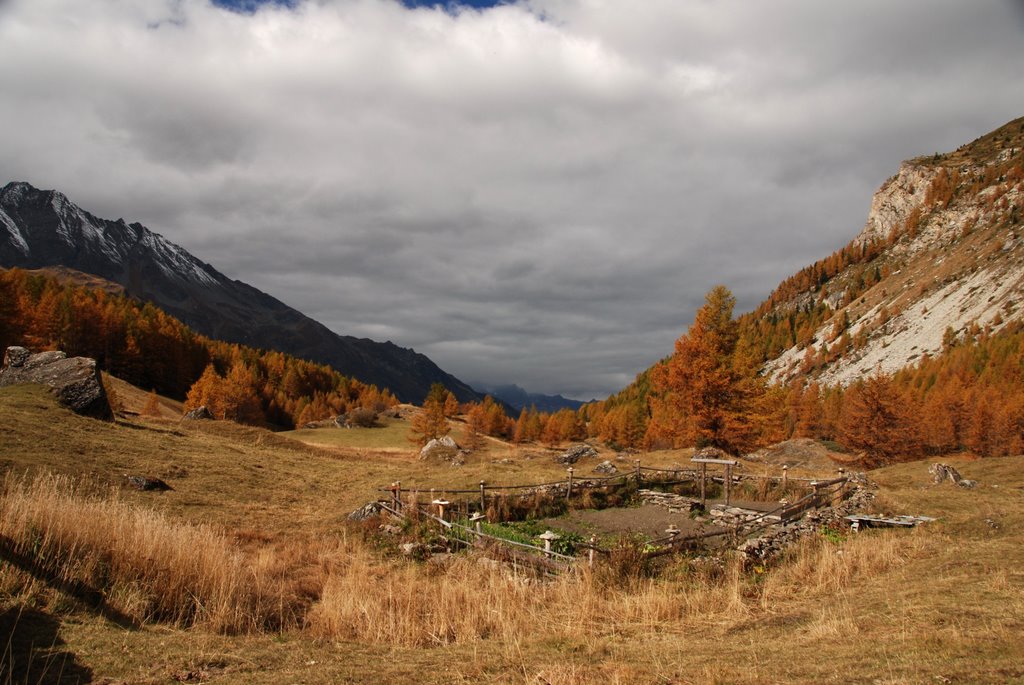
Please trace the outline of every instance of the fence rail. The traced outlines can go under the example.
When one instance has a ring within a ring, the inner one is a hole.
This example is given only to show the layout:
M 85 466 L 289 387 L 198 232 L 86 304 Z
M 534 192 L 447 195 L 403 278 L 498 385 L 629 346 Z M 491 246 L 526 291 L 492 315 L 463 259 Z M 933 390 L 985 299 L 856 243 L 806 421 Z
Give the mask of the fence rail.
M 644 466 L 636 459 L 633 466 L 627 471 L 606 476 L 576 476 L 573 467 L 568 467 L 568 478 L 561 480 L 530 484 L 490 484 L 482 480 L 477 488 L 437 486 L 416 486 L 407 490 L 417 493 L 429 492 L 444 495 L 484 494 L 488 492 L 503 491 L 554 489 L 566 488 L 570 496 L 571 490 L 604 487 L 611 481 L 620 480 L 624 483 L 632 479 L 639 484 L 643 482 L 643 473 L 670 474 L 675 475 L 674 485 L 701 480 L 725 484 L 728 479 L 732 483 L 741 483 L 745 481 L 764 481 L 785 484 L 790 482 L 812 484 L 829 484 L 845 479 L 844 470 L 839 468 L 840 477 L 829 481 L 804 477 L 789 477 L 784 465 L 782 475 L 738 474 L 729 469 L 728 474 L 717 475 L 707 473 L 706 469 L 696 469 L 691 467 L 669 468 Z M 401 492 L 401 482 L 399 481 L 388 487 L 377 488 L 379 492 Z M 666 483 L 660 479 L 657 483 Z

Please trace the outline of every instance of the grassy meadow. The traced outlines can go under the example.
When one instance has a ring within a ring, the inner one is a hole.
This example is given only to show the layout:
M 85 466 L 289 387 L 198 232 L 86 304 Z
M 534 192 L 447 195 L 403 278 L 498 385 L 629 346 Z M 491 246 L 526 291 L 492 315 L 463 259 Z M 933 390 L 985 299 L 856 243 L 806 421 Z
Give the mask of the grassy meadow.
M 375 429 L 299 431 L 286 435 L 220 422 L 178 422 L 175 412 L 101 423 L 63 411 L 42 389 L 0 388 L 0 463 L 4 472 L 0 497 L 0 683 L 394 683 L 925 683 L 1024 682 L 1024 533 L 1024 473 L 1020 457 L 978 460 L 963 456 L 946 459 L 979 484 L 974 490 L 932 485 L 925 461 L 900 464 L 872 472 L 880 512 L 932 515 L 940 520 L 912 531 L 838 532 L 810 537 L 768 568 L 680 559 L 667 564 L 654 576 L 625 577 L 604 564 L 548 580 L 510 571 L 474 553 L 423 561 L 405 560 L 375 525 L 346 523 L 346 514 L 376 496 L 376 489 L 400 478 L 404 487 L 529 482 L 563 477 L 547 448 L 489 442 L 460 467 L 420 461 L 399 420 Z M 123 488 L 123 474 L 158 475 L 175 489 L 161 494 Z M 647 466 L 684 463 L 687 452 L 638 455 Z M 121 388 L 126 409 L 145 401 L 145 394 Z

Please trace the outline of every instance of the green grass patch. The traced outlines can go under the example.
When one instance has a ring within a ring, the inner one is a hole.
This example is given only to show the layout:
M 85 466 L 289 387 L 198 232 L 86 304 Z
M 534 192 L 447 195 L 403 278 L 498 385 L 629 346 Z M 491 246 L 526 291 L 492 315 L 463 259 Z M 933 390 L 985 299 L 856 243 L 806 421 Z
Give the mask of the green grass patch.
M 501 523 L 493 523 L 481 522 L 481 532 L 486 535 L 504 540 L 537 547 L 544 547 L 544 541 L 538 537 L 549 529 L 560 536 L 560 539 L 552 541 L 552 551 L 557 553 L 571 556 L 575 554 L 577 545 L 585 541 L 583 536 L 572 532 L 556 529 L 551 529 L 537 520 L 520 521 Z M 451 532 L 453 536 L 468 542 L 473 542 L 476 536 L 469 532 L 458 528 L 453 528 Z M 472 529 L 476 524 L 464 519 L 456 523 Z
M 380 420 L 380 426 L 365 428 L 356 427 L 348 428 L 334 428 L 300 429 L 281 433 L 281 435 L 309 444 L 334 447 L 402 451 L 413 451 L 417 446 L 409 440 L 410 432 L 409 423 L 403 419 L 388 418 Z

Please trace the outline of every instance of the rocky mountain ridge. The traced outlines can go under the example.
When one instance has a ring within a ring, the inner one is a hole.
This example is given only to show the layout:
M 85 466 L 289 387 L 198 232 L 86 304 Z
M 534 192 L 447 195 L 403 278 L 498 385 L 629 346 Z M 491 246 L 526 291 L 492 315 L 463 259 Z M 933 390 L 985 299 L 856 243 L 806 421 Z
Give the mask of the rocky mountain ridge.
M 230 279 L 208 264 L 139 223 L 101 219 L 74 204 L 64 194 L 53 190 L 40 190 L 25 182 L 13 182 L 0 189 L 0 267 L 38 268 L 66 267 L 121 285 L 130 296 L 151 302 L 206 336 L 256 347 L 280 350 L 311 361 L 329 364 L 341 373 L 389 389 L 404 401 L 420 403 L 433 383 L 441 382 L 463 402 L 480 398 L 467 384 L 438 368 L 428 357 L 391 343 L 340 335 L 269 295 L 241 281 Z
M 847 385 L 877 370 L 890 374 L 983 329 L 995 332 L 1024 315 L 1024 245 L 1022 221 L 1024 205 L 1024 118 L 1015 120 L 953 152 L 909 160 L 875 193 L 865 227 L 847 248 L 850 254 L 878 252 L 873 258 L 856 261 L 832 275 L 817 277 L 806 290 L 774 301 L 770 308 L 759 310 L 759 316 L 782 318 L 796 311 L 826 310 L 818 326 L 765 363 L 765 373 L 777 383 L 805 376 L 827 385 Z

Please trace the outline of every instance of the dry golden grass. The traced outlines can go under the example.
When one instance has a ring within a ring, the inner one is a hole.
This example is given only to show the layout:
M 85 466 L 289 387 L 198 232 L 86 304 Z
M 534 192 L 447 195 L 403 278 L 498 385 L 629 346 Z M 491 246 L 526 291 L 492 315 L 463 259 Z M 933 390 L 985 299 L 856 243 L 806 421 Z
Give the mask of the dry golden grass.
M 295 595 L 295 578 L 279 555 L 262 552 L 247 558 L 224 535 L 205 526 L 171 522 L 159 513 L 122 502 L 119 498 L 83 493 L 68 477 L 40 476 L 31 482 L 5 478 L 0 504 L 0 535 L 10 542 L 11 561 L 0 568 L 0 591 L 29 597 L 44 596 L 50 586 L 97 590 L 111 610 L 137 623 L 156 621 L 182 626 L 202 625 L 212 630 L 230 632 L 281 628 L 297 625 L 303 600 Z M 24 557 L 36 561 L 36 568 L 26 569 L 16 562 Z
M 980 485 L 974 491 L 930 484 L 925 463 L 900 464 L 871 474 L 881 484 L 879 507 L 894 513 L 928 514 L 941 520 L 915 531 L 866 531 L 837 542 L 815 535 L 768 569 L 743 570 L 737 563 L 670 562 L 657 577 L 620 581 L 601 567 L 545 581 L 464 555 L 438 565 L 388 557 L 341 522 L 345 513 L 370 498 L 376 486 L 400 478 L 429 484 L 454 479 L 516 482 L 562 472 L 546 458 L 471 461 L 461 468 L 423 463 L 409 456 L 311 448 L 256 429 L 213 423 L 190 426 L 153 420 L 102 424 L 62 412 L 44 393 L 20 389 L 0 390 L 0 463 L 15 474 L 5 488 L 1 526 L 26 552 L 45 548 L 60 575 L 92 584 L 116 610 L 151 622 L 127 631 L 67 599 L 53 584 L 0 564 L 0 639 L 8 611 L 35 606 L 36 616 L 16 630 L 59 619 L 59 634 L 44 633 L 98 680 L 159 683 L 193 674 L 224 683 L 332 682 L 527 683 L 1021 682 L 1024 651 L 1018 637 L 1024 626 L 1024 472 L 1020 458 L 952 462 Z M 123 470 L 159 473 L 169 463 L 189 473 L 169 480 L 176 490 L 163 495 L 111 490 Z M 97 485 L 72 489 L 62 479 L 30 475 L 48 471 L 78 475 Z M 681 455 L 650 455 L 650 463 L 681 461 Z
M 113 391 L 123 410 L 137 414 L 143 413 L 149 399 L 149 393 L 122 380 L 103 372 L 103 382 L 108 389 Z M 158 396 L 158 418 L 176 419 L 180 418 L 183 412 L 183 403 L 163 396 Z
M 759 586 L 736 562 L 702 571 L 687 567 L 673 568 L 675 579 L 638 579 L 613 583 L 602 568 L 585 568 L 549 581 L 501 567 L 475 555 L 460 556 L 439 565 L 386 560 L 347 534 L 332 545 L 269 547 L 244 555 L 226 537 L 204 526 L 174 523 L 154 512 L 99 495 L 82 493 L 65 477 L 40 476 L 30 484 L 7 479 L 0 502 L 0 534 L 14 541 L 14 552 L 41 560 L 44 573 L 33 577 L 10 565 L 0 577 L 0 587 L 11 596 L 44 597 L 54 580 L 83 584 L 101 592 L 111 608 L 139 622 L 154 621 L 231 632 L 306 627 L 313 635 L 324 638 L 409 647 L 491 641 L 517 645 L 542 633 L 550 640 L 586 641 L 604 635 L 639 636 L 649 632 L 676 631 L 704 622 L 731 623 L 790 600 L 796 594 L 816 596 L 841 593 L 861 576 L 882 573 L 905 558 L 894 537 L 876 539 L 860 538 L 838 551 L 816 542 L 802 546 L 792 561 Z M 852 619 L 832 612 L 811 631 L 812 638 L 830 634 Z

